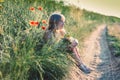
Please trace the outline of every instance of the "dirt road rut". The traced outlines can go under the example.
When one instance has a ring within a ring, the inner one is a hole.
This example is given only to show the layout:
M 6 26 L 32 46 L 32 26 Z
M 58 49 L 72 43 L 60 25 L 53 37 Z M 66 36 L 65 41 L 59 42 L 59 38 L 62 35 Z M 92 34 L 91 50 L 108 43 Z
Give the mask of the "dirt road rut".
M 106 37 L 107 26 L 105 25 L 100 25 L 89 37 L 85 39 L 84 44 L 84 48 L 83 46 L 81 57 L 83 61 L 83 63 L 92 69 L 92 72 L 90 74 L 86 74 L 79 70 L 78 68 L 74 67 L 71 68 L 70 74 L 67 79 L 68 80 L 120 80 L 120 72 L 117 71 L 120 71 L 116 69 L 120 69 L 116 62 L 113 58 L 109 49 Z

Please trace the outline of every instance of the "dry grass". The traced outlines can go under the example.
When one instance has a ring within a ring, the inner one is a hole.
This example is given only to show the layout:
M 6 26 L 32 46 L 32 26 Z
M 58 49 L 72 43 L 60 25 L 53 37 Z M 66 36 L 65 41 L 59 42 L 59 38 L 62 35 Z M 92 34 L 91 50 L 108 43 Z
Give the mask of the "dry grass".
M 81 22 L 81 16 L 83 15 L 83 11 L 78 8 L 74 7 L 76 6 L 71 6 L 71 10 L 70 14 L 72 17 L 74 19 L 79 22 L 80 20 Z
M 4 34 L 2 33 L 4 32 L 2 27 L 0 25 L 0 34 Z
M 108 29 L 109 35 L 114 36 L 115 36 L 115 37 L 120 39 L 120 25 L 118 24 L 114 24 L 116 25 L 112 25 L 108 27 Z

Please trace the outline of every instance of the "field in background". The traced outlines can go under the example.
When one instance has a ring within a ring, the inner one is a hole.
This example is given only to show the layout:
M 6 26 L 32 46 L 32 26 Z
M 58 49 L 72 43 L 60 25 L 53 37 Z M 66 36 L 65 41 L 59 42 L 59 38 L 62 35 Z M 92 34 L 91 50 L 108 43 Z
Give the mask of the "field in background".
M 67 52 L 58 50 L 53 46 L 44 45 L 41 50 L 41 46 L 43 45 L 42 41 L 42 37 L 44 32 L 43 26 L 47 28 L 47 22 L 46 24 L 42 23 L 42 19 L 48 21 L 48 19 L 51 13 L 56 12 L 61 12 L 66 17 L 65 28 L 69 33 L 72 36 L 78 39 L 80 44 L 79 45 L 80 48 L 82 45 L 82 41 L 94 30 L 95 30 L 97 25 L 102 24 L 110 24 L 120 22 L 120 19 L 118 18 L 98 14 L 77 8 L 74 6 L 64 6 L 63 2 L 58 3 L 52 0 L 5 0 L 3 1 L 5 2 L 1 3 L 0 12 L 1 13 L 0 18 L 1 23 L 0 26 L 0 79 L 3 80 L 32 80 L 36 79 L 45 80 L 61 80 L 67 72 L 67 69 L 72 63 Z M 32 26 L 30 25 L 30 21 L 36 21 L 36 26 Z

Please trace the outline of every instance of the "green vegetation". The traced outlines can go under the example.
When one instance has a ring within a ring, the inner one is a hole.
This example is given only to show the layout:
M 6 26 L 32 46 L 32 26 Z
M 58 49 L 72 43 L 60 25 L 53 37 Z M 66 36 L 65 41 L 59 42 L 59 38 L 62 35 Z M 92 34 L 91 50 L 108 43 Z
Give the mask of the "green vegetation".
M 50 46 L 46 44 L 43 47 L 43 42 L 42 38 L 44 31 L 45 30 L 40 27 L 43 26 L 48 26 L 40 21 L 44 20 L 48 20 L 49 15 L 54 12 L 58 11 L 65 15 L 66 19 L 65 29 L 73 36 L 78 39 L 80 43 L 80 47 L 82 46 L 81 42 L 86 37 L 95 29 L 97 25 L 105 23 L 115 23 L 120 21 L 120 19 L 112 17 L 109 17 L 97 14 L 92 12 L 88 12 L 84 10 L 79 9 L 74 6 L 64 6 L 63 2 L 56 2 L 52 0 L 4 0 L 4 2 L 0 4 L 0 20 L 1 24 L 0 25 L 0 80 L 35 80 L 39 79 L 42 80 L 62 80 L 62 77 L 67 73 L 67 69 L 72 65 L 72 63 L 68 56 L 70 55 L 66 51 L 62 51 L 58 49 L 54 46 Z M 40 23 L 37 27 L 29 25 L 30 20 L 37 21 Z M 38 10 L 38 6 L 42 6 L 43 10 Z M 35 8 L 35 10 L 30 10 L 30 6 Z
M 108 28 L 108 36 L 107 40 L 108 38 L 108 43 L 111 51 L 113 55 L 118 56 L 120 56 L 120 26 L 117 24 L 113 24 L 115 25 L 109 25 Z

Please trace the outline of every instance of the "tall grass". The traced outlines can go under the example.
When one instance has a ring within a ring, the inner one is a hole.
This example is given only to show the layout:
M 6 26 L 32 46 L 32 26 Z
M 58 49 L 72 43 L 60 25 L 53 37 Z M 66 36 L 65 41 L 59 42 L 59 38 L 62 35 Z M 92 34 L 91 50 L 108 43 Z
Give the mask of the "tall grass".
M 67 64 L 66 62 L 68 62 L 67 58 L 64 53 L 56 50 L 50 46 L 43 47 L 41 50 L 41 46 L 43 45 L 42 37 L 44 32 L 44 30 L 42 30 L 41 26 L 46 26 L 46 25 L 41 23 L 42 20 L 47 20 L 48 16 L 49 12 L 53 12 L 52 7 L 56 2 L 52 1 L 36 1 L 28 0 L 30 1 L 20 0 L 16 0 L 8 1 L 6 0 L 3 4 L 2 2 L 2 7 L 3 7 L 1 11 L 2 15 L 1 18 L 2 16 L 1 30 L 0 40 L 1 46 L 0 44 L 1 50 L 1 59 L 0 57 L 1 63 L 0 67 L 1 75 L 1 79 L 12 80 L 27 80 L 27 79 L 31 80 L 35 80 L 39 79 L 42 80 L 44 79 L 49 80 L 47 79 L 52 80 L 61 79 L 63 75 L 64 75 L 66 71 L 65 66 L 66 68 Z M 35 27 L 30 26 L 29 23 L 30 20 L 36 21 L 40 22 L 39 26 Z M 41 11 L 37 9 L 38 6 L 42 6 L 44 8 Z M 34 7 L 35 9 L 34 11 L 30 11 L 29 9 L 30 7 Z M 48 2 L 51 7 L 51 8 L 48 8 L 48 6 L 44 6 L 48 4 Z M 64 63 L 63 61 L 64 58 Z
M 70 35 L 75 37 L 76 38 L 80 41 L 81 41 L 91 33 L 95 29 L 97 25 L 107 22 L 115 22 L 119 21 L 119 19 L 113 19 L 112 17 L 112 21 L 109 17 L 101 16 L 101 15 L 79 9 L 74 6 L 64 6 L 63 2 L 58 2 L 51 0 L 5 0 L 3 1 L 5 2 L 1 3 L 0 14 L 1 12 L 0 19 L 1 23 L 0 28 L 0 79 L 3 80 L 62 80 L 62 76 L 63 78 L 72 62 L 71 62 L 67 55 L 69 55 L 66 51 L 62 51 L 56 48 L 55 45 L 50 46 L 46 44 L 45 45 L 43 40 L 42 39 L 44 31 L 41 26 L 47 26 L 47 24 L 44 24 L 40 21 L 44 20 L 48 21 L 48 18 L 52 12 L 60 12 L 65 15 L 66 19 L 66 23 L 65 26 L 66 30 L 70 33 Z M 32 26 L 29 24 L 30 20 L 39 22 L 39 26 Z M 38 10 L 38 6 L 42 6 L 43 10 Z M 31 11 L 29 7 L 33 7 L 36 9 L 32 11 Z

